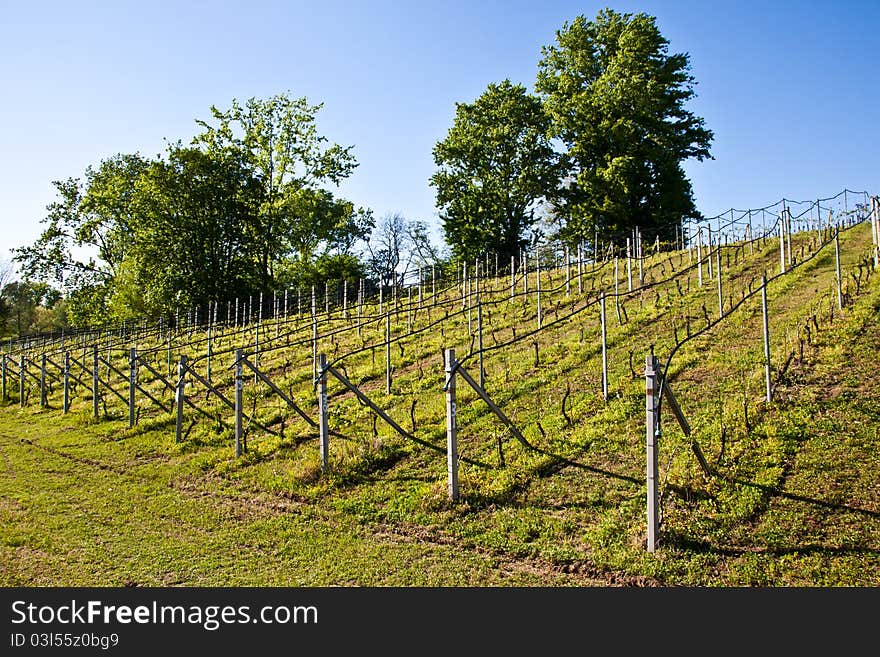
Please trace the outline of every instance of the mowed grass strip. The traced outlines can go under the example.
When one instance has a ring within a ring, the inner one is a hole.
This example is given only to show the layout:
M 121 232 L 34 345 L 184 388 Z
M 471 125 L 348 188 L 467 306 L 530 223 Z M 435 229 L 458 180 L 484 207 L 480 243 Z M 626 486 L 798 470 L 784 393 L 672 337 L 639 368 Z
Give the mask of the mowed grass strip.
M 607 584 L 606 580 L 555 571 L 543 563 L 515 562 L 485 552 L 384 532 L 377 533 L 330 509 L 235 489 L 222 480 L 194 475 L 185 458 L 121 462 L 118 453 L 105 464 L 83 453 L 124 449 L 105 441 L 107 425 L 85 426 L 71 432 L 69 424 L 50 414 L 4 409 L 0 426 L 0 584 L 7 586 L 514 586 Z M 70 448 L 73 434 L 77 442 L 93 441 L 92 450 Z

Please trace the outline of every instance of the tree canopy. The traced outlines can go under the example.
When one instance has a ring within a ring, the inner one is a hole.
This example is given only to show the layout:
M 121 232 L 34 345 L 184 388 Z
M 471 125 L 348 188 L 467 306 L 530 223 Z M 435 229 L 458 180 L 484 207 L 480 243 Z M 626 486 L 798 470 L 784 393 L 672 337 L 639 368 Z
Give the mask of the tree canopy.
M 668 54 L 668 41 L 661 35 L 654 18 L 645 14 L 622 14 L 605 8 L 591 21 L 580 15 L 556 32 L 556 44 L 543 47 L 535 86 L 552 121 L 550 135 L 562 144 L 561 181 L 552 198 L 562 220 L 561 235 L 572 240 L 591 238 L 595 229 L 604 238 L 621 243 L 637 225 L 648 239 L 671 239 L 683 218 L 699 216 L 694 204 L 691 185 L 683 170 L 682 161 L 688 158 L 709 159 L 713 133 L 704 126 L 704 121 L 685 108 L 685 103 L 695 95 L 688 54 Z
M 196 121 L 204 129 L 186 146 L 179 142 L 169 144 L 164 154 L 150 160 L 138 154 L 119 154 L 87 169 L 84 177 L 55 182 L 58 199 L 48 206 L 44 230 L 35 243 L 15 250 L 15 258 L 25 279 L 47 283 L 66 293 L 72 323 L 82 325 L 167 313 L 180 306 L 198 305 L 312 280 L 318 275 L 361 272 L 350 253 L 356 242 L 366 240 L 373 226 L 372 212 L 336 195 L 329 189 L 351 174 L 357 165 L 350 148 L 332 144 L 316 130 L 316 114 L 321 106 L 280 94 L 267 100 L 251 99 L 242 104 L 235 100 L 229 110 L 210 109 L 217 125 Z
M 555 156 L 547 136 L 549 121 L 538 99 L 527 92 L 524 86 L 506 80 L 497 84 L 490 84 L 484 93 L 472 103 L 457 103 L 454 122 L 445 138 L 434 146 L 433 155 L 438 169 L 431 178 L 431 185 L 436 188 L 436 197 L 445 236 L 455 256 L 469 259 L 488 251 L 498 253 L 504 261 L 510 256 L 519 254 L 529 230 L 535 222 L 537 205 L 556 181 Z

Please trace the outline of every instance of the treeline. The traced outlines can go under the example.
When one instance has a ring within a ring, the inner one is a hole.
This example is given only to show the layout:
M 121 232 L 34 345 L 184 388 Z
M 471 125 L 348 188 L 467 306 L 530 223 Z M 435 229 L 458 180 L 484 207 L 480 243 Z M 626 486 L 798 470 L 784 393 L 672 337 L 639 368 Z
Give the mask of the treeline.
M 652 16 L 619 13 L 605 9 L 592 22 L 580 16 L 557 32 L 555 44 L 542 48 L 534 94 L 508 80 L 492 84 L 472 103 L 457 103 L 453 126 L 432 151 L 437 168 L 431 179 L 447 249 L 432 243 L 426 222 L 390 214 L 382 218 L 333 192 L 358 166 L 352 147 L 332 143 L 318 131 L 316 117 L 321 106 L 285 94 L 212 108 L 210 120 L 196 120 L 201 131 L 189 143 L 173 142 L 156 158 L 121 153 L 87 169 L 83 177 L 54 182 L 58 199 L 48 206 L 42 234 L 34 244 L 15 250 L 14 258 L 28 291 L 4 285 L 0 290 L 5 334 L 72 326 L 97 325 L 172 314 L 178 308 L 333 281 L 366 279 L 379 286 L 398 282 L 407 270 L 494 253 L 503 263 L 544 239 L 569 244 L 623 243 L 637 226 L 645 240 L 671 242 L 683 220 L 699 217 L 681 163 L 686 157 L 707 158 L 712 135 L 683 105 L 694 95 L 687 54 L 671 54 Z M 11 324 L 11 308 L 25 306 L 28 297 L 34 317 Z
M 376 222 L 372 212 L 330 192 L 358 166 L 350 148 L 331 143 L 316 130 L 316 115 L 321 106 L 280 94 L 267 100 L 234 101 L 227 111 L 211 107 L 213 121 L 197 121 L 203 130 L 188 144 L 173 142 L 161 156 L 151 159 L 135 154 L 119 154 L 87 169 L 83 178 L 54 182 L 58 199 L 49 206 L 45 229 L 35 244 L 15 250 L 15 258 L 26 281 L 37 280 L 64 292 L 66 318 L 74 327 L 173 314 L 176 308 L 196 306 L 265 291 L 318 284 L 326 280 L 356 280 L 368 276 L 387 279 L 405 258 L 437 258 L 437 249 L 430 244 L 425 223 L 393 215 Z

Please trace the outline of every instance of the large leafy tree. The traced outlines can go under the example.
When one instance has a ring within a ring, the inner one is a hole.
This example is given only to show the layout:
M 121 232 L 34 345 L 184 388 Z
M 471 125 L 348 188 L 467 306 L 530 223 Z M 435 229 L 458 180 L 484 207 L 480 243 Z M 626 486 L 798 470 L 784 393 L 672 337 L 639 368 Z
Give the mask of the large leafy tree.
M 169 148 L 166 159 L 154 161 L 138 180 L 132 206 L 139 218 L 133 232 L 133 242 L 125 268 L 118 272 L 112 302 L 117 317 L 124 314 L 124 309 L 134 310 L 134 315 L 167 312 L 177 305 L 199 305 L 240 295 L 256 288 L 260 277 L 257 235 L 258 227 L 257 209 L 260 205 L 262 188 L 259 180 L 236 159 L 177 144 Z
M 261 186 L 260 203 L 257 211 L 254 237 L 262 285 L 268 289 L 273 283 L 276 267 L 292 254 L 303 261 L 312 261 L 322 249 L 333 249 L 350 243 L 353 237 L 366 237 L 373 223 L 368 211 L 357 209 L 350 202 L 336 198 L 327 186 L 336 186 L 358 167 L 351 148 L 331 143 L 318 132 L 316 118 L 322 104 L 311 105 L 306 98 L 293 98 L 283 93 L 265 100 L 251 98 L 242 104 L 235 98 L 227 111 L 211 106 L 215 126 L 204 121 L 197 121 L 205 130 L 194 140 L 210 153 L 238 159 L 243 167 L 251 170 Z
M 536 219 L 536 207 L 556 178 L 554 152 L 547 137 L 549 121 L 539 100 L 527 92 L 524 86 L 506 81 L 491 85 L 474 103 L 457 103 L 454 122 L 445 138 L 434 146 L 433 155 L 438 169 L 431 178 L 431 185 L 436 188 L 436 202 L 440 212 L 445 238 L 455 257 L 472 258 L 486 251 L 495 252 L 504 258 L 518 253 Z
M 552 196 L 557 216 L 561 221 L 561 235 L 571 241 L 592 238 L 594 231 L 620 244 L 637 225 L 648 239 L 670 240 L 683 218 L 699 216 L 693 201 L 692 187 L 682 168 L 683 160 L 710 158 L 711 131 L 705 128 L 704 121 L 685 108 L 695 95 L 688 54 L 667 52 L 669 43 L 661 34 L 654 18 L 645 14 L 622 14 L 606 8 L 591 21 L 580 15 L 556 33 L 556 44 L 542 48 L 536 87 L 552 120 L 551 134 L 562 145 L 562 180 Z
M 106 317 L 106 306 L 113 282 L 133 242 L 133 232 L 137 219 L 132 210 L 132 201 L 137 181 L 149 165 L 149 161 L 137 154 L 120 154 L 102 161 L 97 168 L 87 167 L 84 179 L 73 178 L 54 182 L 58 198 L 47 207 L 48 213 L 43 221 L 45 228 L 33 245 L 14 249 L 14 257 L 25 279 L 45 282 L 70 294 L 72 298 L 71 310 L 77 323 L 99 322 Z

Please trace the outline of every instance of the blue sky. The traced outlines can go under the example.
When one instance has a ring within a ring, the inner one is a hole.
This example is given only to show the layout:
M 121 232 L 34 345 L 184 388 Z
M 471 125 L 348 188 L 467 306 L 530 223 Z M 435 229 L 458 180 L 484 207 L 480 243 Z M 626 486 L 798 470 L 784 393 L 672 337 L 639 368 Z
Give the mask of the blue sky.
M 3 0 L 0 4 L 0 153 L 0 259 L 39 236 L 46 205 L 54 199 L 52 180 L 81 176 L 85 168 L 121 151 L 155 156 L 164 150 L 166 140 L 187 140 L 197 132 L 195 118 L 209 119 L 209 106 L 228 107 L 232 100 L 288 93 L 325 104 L 318 116 L 318 129 L 333 142 L 352 146 L 360 165 L 338 193 L 382 216 L 392 212 L 437 224 L 433 190 L 427 182 L 434 169 L 431 150 L 451 125 L 456 102 L 472 102 L 491 83 L 507 78 L 532 88 L 542 45 L 552 44 L 561 25 L 580 14 L 592 19 L 601 8 L 654 15 L 673 52 L 689 53 L 698 96 L 689 107 L 714 131 L 713 160 L 686 163 L 699 209 L 709 217 L 730 208 L 761 207 L 783 198 L 806 199 L 831 196 L 844 189 L 880 193 L 880 93 L 876 29 L 880 23 L 880 1 L 796 2 L 690 2 L 448 1 L 433 3 L 327 1 L 167 2 L 26 2 Z

